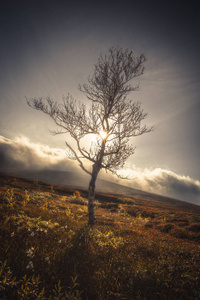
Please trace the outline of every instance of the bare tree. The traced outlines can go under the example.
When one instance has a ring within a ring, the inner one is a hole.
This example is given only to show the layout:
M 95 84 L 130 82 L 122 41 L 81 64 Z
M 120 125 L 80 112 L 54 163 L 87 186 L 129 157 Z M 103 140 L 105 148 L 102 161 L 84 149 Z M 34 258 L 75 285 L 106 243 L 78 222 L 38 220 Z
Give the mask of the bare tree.
M 94 203 L 95 195 L 95 183 L 100 170 L 103 169 L 110 171 L 118 176 L 117 171 L 123 167 L 125 162 L 129 156 L 133 154 L 135 149 L 129 142 L 131 138 L 153 130 L 145 125 L 141 126 L 141 121 L 145 119 L 147 115 L 141 108 L 141 104 L 128 99 L 130 92 L 138 90 L 139 86 L 132 86 L 130 83 L 131 80 L 143 74 L 144 69 L 143 65 L 146 59 L 143 54 L 139 57 L 134 57 L 132 51 L 112 47 L 108 50 L 108 54 L 104 56 L 101 55 L 95 67 L 93 76 L 88 78 L 88 83 L 83 85 L 79 85 L 79 89 L 91 102 L 89 107 L 82 103 L 76 101 L 69 95 L 63 99 L 63 103 L 59 104 L 50 98 L 35 98 L 27 100 L 28 104 L 33 108 L 48 114 L 61 129 L 61 131 L 56 131 L 55 134 L 64 133 L 69 133 L 76 143 L 76 147 L 72 147 L 67 141 L 66 144 L 70 158 L 77 160 L 80 166 L 85 172 L 92 177 L 89 183 L 88 206 L 89 225 L 95 225 L 95 219 Z M 96 141 L 91 143 L 90 147 L 86 148 L 82 145 L 83 138 L 89 135 L 96 135 Z M 88 169 L 85 164 L 85 160 L 89 161 L 92 165 L 92 170 Z

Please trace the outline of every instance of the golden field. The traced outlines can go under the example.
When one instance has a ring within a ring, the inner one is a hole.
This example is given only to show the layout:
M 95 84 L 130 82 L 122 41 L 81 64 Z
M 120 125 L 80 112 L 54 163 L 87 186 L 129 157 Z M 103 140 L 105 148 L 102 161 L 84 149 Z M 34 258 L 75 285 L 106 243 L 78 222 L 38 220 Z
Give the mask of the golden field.
M 121 195 L 97 193 L 95 202 L 97 223 L 93 228 L 87 226 L 87 191 L 56 185 L 51 185 L 43 182 L 0 174 L 0 299 L 117 299 L 200 299 L 200 207 L 190 204 L 186 204 L 173 200 L 159 201 L 159 196 L 149 196 L 148 200 L 138 196 L 126 197 Z

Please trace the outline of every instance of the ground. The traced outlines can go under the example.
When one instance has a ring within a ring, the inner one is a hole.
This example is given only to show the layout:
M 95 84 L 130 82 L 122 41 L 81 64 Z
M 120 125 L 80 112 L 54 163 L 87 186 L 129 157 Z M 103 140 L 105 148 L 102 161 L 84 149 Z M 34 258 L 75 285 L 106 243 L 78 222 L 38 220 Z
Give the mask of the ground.
M 171 299 L 200 299 L 200 209 L 193 205 L 187 205 L 180 209 L 180 203 L 171 201 L 159 202 L 159 195 L 147 201 L 136 196 L 128 198 L 120 195 L 97 193 L 95 206 L 97 223 L 94 227 L 88 227 L 87 206 L 87 192 L 57 185 L 52 185 L 34 180 L 28 180 L 10 176 L 0 175 L 0 295 L 0 299 Z

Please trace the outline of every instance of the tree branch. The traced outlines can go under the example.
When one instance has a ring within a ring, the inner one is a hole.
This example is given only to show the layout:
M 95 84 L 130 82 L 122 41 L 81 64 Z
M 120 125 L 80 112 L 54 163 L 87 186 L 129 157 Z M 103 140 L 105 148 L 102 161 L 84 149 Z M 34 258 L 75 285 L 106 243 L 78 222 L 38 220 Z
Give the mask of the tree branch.
M 79 163 L 80 166 L 87 174 L 92 175 L 92 173 L 87 170 L 84 166 L 82 162 L 78 156 L 73 148 L 66 142 L 65 141 L 66 145 L 74 155 L 76 159 Z

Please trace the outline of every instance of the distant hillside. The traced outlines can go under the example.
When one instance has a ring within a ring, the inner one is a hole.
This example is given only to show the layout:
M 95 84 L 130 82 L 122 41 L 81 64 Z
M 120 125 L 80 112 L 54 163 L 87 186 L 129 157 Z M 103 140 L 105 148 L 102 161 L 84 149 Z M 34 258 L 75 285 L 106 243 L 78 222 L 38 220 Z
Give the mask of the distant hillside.
M 200 211 L 200 206 L 183 201 L 160 195 L 147 192 L 132 188 L 112 182 L 108 181 L 98 178 L 96 186 L 96 192 L 100 194 L 123 195 L 121 196 L 131 197 L 138 200 L 148 201 L 154 205 L 162 205 L 177 208 L 190 210 L 195 211 Z M 52 170 L 44 170 L 40 171 L 24 171 L 10 172 L 9 174 L 14 176 L 18 176 L 27 179 L 33 179 L 42 181 L 48 183 L 53 184 L 57 184 L 83 190 L 87 190 L 89 184 L 90 176 L 86 174 L 83 176 L 78 173 Z

